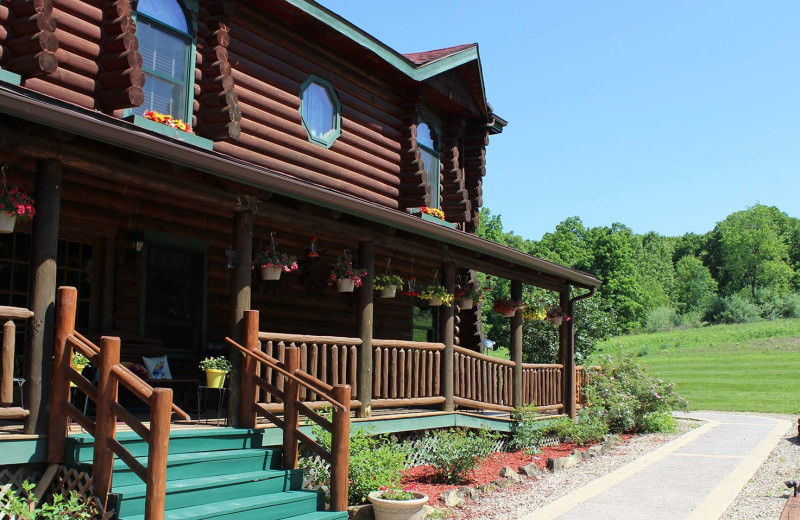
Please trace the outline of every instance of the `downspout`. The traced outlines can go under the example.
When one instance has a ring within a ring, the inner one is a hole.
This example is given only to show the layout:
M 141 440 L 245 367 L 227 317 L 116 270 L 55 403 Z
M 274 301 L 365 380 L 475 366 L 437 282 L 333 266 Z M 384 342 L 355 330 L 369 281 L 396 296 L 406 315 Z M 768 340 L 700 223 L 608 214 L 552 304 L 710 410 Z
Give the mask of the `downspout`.
M 574 303 L 581 300 L 588 298 L 592 296 L 596 293 L 596 287 L 592 287 L 589 292 L 577 296 L 573 298 L 569 301 L 568 311 L 568 315 L 572 318 L 573 317 Z
M 574 359 L 575 349 L 574 318 L 574 306 L 575 302 L 591 297 L 596 293 L 596 288 L 592 287 L 589 292 L 576 296 L 569 300 L 568 307 L 568 315 L 570 319 L 567 323 L 568 334 L 567 334 L 568 350 L 571 356 L 572 374 L 572 378 L 566 378 L 569 390 L 565 392 L 565 397 L 570 394 L 570 408 L 565 410 L 573 420 L 575 419 L 578 405 L 580 401 L 579 391 L 576 387 L 576 380 L 577 376 Z

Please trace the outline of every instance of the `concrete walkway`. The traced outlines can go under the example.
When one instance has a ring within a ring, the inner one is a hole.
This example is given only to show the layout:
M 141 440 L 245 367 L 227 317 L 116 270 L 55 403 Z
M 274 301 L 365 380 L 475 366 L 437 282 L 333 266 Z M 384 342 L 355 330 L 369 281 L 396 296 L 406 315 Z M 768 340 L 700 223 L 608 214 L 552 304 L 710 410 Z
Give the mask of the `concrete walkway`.
M 791 426 L 789 422 L 753 416 L 728 414 L 721 412 L 693 412 L 682 416 L 705 420 L 703 425 L 637 460 L 525 516 L 520 520 L 677 520 L 713 520 L 720 517 Z

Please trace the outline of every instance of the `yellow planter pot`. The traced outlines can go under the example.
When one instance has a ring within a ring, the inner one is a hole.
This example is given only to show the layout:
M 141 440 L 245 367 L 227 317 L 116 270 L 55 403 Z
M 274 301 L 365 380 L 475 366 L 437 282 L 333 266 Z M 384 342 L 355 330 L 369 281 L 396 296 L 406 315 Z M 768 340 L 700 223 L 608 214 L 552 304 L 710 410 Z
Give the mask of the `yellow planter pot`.
M 226 371 L 211 369 L 205 370 L 206 376 L 207 387 L 214 388 L 223 388 L 225 380 L 227 373 Z
M 79 374 L 82 373 L 82 372 L 86 366 L 87 365 L 72 365 L 72 368 L 78 372 Z M 70 386 L 73 387 L 77 386 L 74 383 L 70 382 Z

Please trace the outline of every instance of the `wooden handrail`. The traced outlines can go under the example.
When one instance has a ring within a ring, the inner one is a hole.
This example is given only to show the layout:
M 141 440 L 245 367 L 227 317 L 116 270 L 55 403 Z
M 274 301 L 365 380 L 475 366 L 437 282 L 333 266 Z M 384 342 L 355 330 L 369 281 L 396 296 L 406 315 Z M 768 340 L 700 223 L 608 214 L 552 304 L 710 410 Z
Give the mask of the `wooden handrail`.
M 445 345 L 442 343 L 418 342 L 413 341 L 397 340 L 373 339 L 372 343 L 374 348 L 392 348 L 415 349 L 440 351 L 445 349 Z
M 483 354 L 458 346 L 454 346 L 454 352 L 465 356 L 470 357 L 484 361 L 510 367 L 514 367 L 515 363 L 512 361 L 494 357 Z
M 25 308 L 0 306 L 0 316 L 5 322 L 3 326 L 2 355 L 1 353 L 2 371 L 0 374 L 0 407 L 5 408 L 10 408 L 13 403 L 13 377 L 16 335 L 16 326 L 13 319 L 27 319 L 33 316 L 33 312 Z M 21 419 L 28 415 L 27 411 L 20 409 L 7 410 L 15 414 L 15 419 Z
M 522 366 L 523 369 L 535 369 L 544 368 L 563 369 L 565 365 L 561 364 L 547 364 L 527 363 L 523 363 Z
M 362 344 L 361 338 L 356 338 L 329 336 L 317 336 L 279 333 L 263 332 L 258 332 L 258 339 L 265 341 L 274 341 L 299 344 L 306 343 L 326 344 L 333 345 L 353 345 L 357 346 Z
M 304 387 L 308 390 L 318 395 L 334 407 L 342 411 L 349 410 L 349 406 L 338 402 L 327 394 L 327 391 L 320 387 L 316 386 L 305 380 L 313 378 L 310 374 L 304 373 L 302 378 L 297 376 L 296 373 L 301 372 L 298 368 L 295 373 L 291 373 L 282 367 L 283 364 L 271 357 L 259 351 L 251 351 L 240 345 L 230 338 L 226 336 L 225 340 L 230 344 L 238 349 L 244 354 L 253 357 L 263 364 L 268 366 L 290 380 Z

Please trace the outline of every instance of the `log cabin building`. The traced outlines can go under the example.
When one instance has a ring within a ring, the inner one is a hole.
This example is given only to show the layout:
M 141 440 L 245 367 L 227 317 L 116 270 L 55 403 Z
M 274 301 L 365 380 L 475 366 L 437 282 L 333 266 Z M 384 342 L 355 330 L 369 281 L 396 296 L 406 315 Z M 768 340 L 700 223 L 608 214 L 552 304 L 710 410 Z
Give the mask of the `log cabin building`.
M 513 387 L 470 395 L 469 369 L 482 362 L 479 310 L 422 306 L 413 298 L 377 299 L 371 276 L 383 273 L 390 258 L 391 272 L 429 284 L 436 278 L 451 291 L 470 282 L 474 270 L 512 280 L 512 297 L 528 284 L 559 292 L 564 309 L 600 285 L 596 278 L 487 241 L 475 236 L 489 141 L 507 126 L 488 104 L 477 43 L 402 55 L 312 0 L 3 0 L 0 8 L 0 161 L 7 184 L 33 193 L 38 215 L 0 238 L 0 304 L 33 310 L 30 327 L 19 327 L 16 370 L 25 380 L 26 432 L 46 433 L 52 366 L 56 288 L 64 284 L 78 288 L 76 329 L 88 337 L 121 336 L 122 359 L 156 349 L 169 357 L 174 372 L 181 362 L 195 371 L 198 360 L 225 347 L 224 336 L 242 339 L 245 310 L 260 310 L 259 331 L 317 337 L 340 348 L 303 351 L 302 363 L 322 379 L 352 383 L 354 406 L 363 417 L 374 407 L 408 403 L 451 410 L 457 407 L 503 409 L 534 399 L 534 386 L 523 384 L 521 311 L 512 318 L 512 362 L 489 370 L 489 378 L 519 381 Z M 298 257 L 300 268 L 276 281 L 263 281 L 250 266 L 254 248 L 274 235 L 281 250 Z M 561 324 L 561 356 L 554 408 L 574 416 L 575 394 L 572 321 Z M 397 350 L 407 349 L 410 364 L 415 342 L 442 345 L 430 359 L 414 391 L 397 390 Z M 331 264 L 346 251 L 370 273 L 354 294 L 339 293 L 327 285 Z M 190 133 L 144 118 L 148 110 L 168 114 L 191 125 Z M 231 397 L 232 420 L 238 421 L 241 356 L 236 355 Z M 422 206 L 442 210 L 444 222 L 417 213 Z

